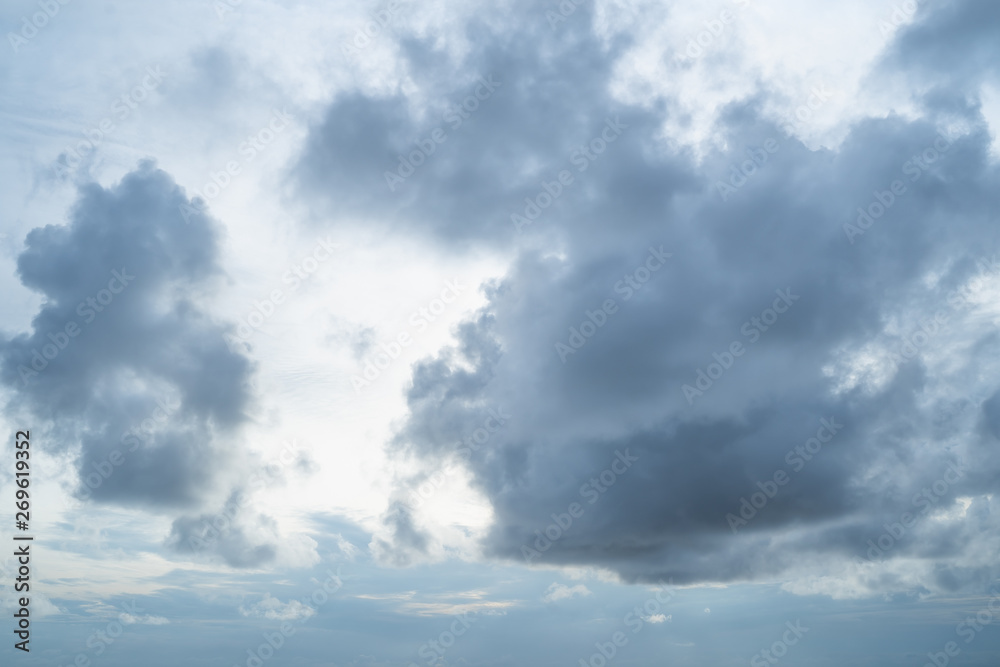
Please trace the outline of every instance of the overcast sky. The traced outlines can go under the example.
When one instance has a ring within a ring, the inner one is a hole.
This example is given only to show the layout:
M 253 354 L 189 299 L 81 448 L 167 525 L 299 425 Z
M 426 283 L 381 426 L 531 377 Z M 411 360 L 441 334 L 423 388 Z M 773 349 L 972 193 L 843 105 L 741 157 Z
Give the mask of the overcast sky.
M 32 431 L 32 651 L 13 648 L 15 558 L 1 556 L 4 665 L 342 667 L 629 665 L 860 667 L 995 666 L 1000 655 L 1000 235 L 1000 5 L 993 0 L 675 0 L 330 1 L 218 0 L 146 2 L 11 0 L 0 6 L 0 292 L 0 384 L 4 544 L 12 544 L 15 431 Z

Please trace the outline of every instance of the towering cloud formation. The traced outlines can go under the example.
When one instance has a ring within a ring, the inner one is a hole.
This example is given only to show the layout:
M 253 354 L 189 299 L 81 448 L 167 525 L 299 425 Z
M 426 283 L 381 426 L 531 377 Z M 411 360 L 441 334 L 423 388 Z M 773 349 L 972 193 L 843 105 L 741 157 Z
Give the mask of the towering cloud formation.
M 870 118 L 854 125 L 836 150 L 811 150 L 763 114 L 767 90 L 725 107 L 715 128 L 722 147 L 699 157 L 670 148 L 658 131 L 679 109 L 669 98 L 655 105 L 627 104 L 611 93 L 616 61 L 630 45 L 594 36 L 586 6 L 553 29 L 526 8 L 513 23 L 474 19 L 465 26 L 468 50 L 455 59 L 418 40 L 404 43 L 408 72 L 420 96 L 342 95 L 317 127 L 297 173 L 304 191 L 327 203 L 339 225 L 358 218 L 451 243 L 498 243 L 517 255 L 503 281 L 486 287 L 490 304 L 458 331 L 457 345 L 416 366 L 408 399 L 411 413 L 395 444 L 439 465 L 481 424 L 487 409 L 500 404 L 516 418 L 467 461 L 477 486 L 491 501 L 496 519 L 484 546 L 495 557 L 522 561 L 604 566 L 630 580 L 721 581 L 766 579 L 855 569 L 864 587 L 913 588 L 915 579 L 865 574 L 916 557 L 922 585 L 955 588 L 995 577 L 997 456 L 996 300 L 1000 270 L 994 260 L 997 163 L 989 155 L 990 134 L 978 103 L 964 101 L 970 79 L 942 75 L 933 92 L 913 91 L 919 117 Z M 892 49 L 905 56 L 914 41 L 955 45 L 986 40 L 974 16 L 992 11 L 986 2 L 963 2 L 942 10 L 946 23 L 925 11 Z M 428 542 L 396 508 L 377 550 L 388 562 L 405 563 L 428 552 Z M 447 111 L 464 100 L 487 72 L 503 83 L 440 142 L 432 139 Z M 890 55 L 879 78 L 899 74 Z M 931 58 L 908 66 L 934 67 Z
M 186 222 L 180 208 L 191 203 L 167 174 L 146 161 L 109 190 L 94 184 L 83 186 L 67 224 L 42 226 L 29 233 L 17 267 L 23 284 L 41 294 L 44 300 L 32 323 L 32 331 L 1 342 L 2 380 L 14 392 L 10 409 L 23 411 L 45 432 L 47 449 L 78 453 L 79 496 L 105 502 L 156 509 L 196 507 L 217 494 L 236 462 L 237 436 L 251 401 L 247 382 L 252 369 L 247 359 L 229 350 L 223 337 L 231 327 L 216 320 L 200 303 L 222 273 L 218 264 L 219 226 L 205 214 L 189 215 Z

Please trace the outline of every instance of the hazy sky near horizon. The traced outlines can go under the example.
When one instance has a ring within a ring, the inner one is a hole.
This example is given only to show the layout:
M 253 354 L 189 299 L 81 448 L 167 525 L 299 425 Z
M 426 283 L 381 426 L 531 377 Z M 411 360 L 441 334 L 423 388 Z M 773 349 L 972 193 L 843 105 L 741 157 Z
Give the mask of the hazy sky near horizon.
M 15 431 L 32 431 L 32 651 L 13 649 L 15 559 L 0 556 L 5 664 L 352 667 L 613 665 L 994 666 L 1000 653 L 1000 498 L 1000 270 L 997 225 L 1000 208 L 1000 5 L 990 0 L 795 2 L 791 0 L 652 0 L 295 2 L 287 0 L 180 0 L 155 3 L 13 0 L 0 7 L 0 291 L 0 426 L 4 435 L 0 540 L 12 545 Z

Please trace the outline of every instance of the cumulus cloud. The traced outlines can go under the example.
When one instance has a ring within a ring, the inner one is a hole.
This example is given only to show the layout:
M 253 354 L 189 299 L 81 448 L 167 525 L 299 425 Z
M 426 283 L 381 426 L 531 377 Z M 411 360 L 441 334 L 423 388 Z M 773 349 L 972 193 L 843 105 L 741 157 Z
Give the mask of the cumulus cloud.
M 369 547 L 374 557 L 380 562 L 399 567 L 409 565 L 422 555 L 427 555 L 430 539 L 414 522 L 412 509 L 403 502 L 393 501 L 382 517 L 382 529 L 375 534 L 370 542 Z
M 266 594 L 263 599 L 249 605 L 241 605 L 238 610 L 243 617 L 258 618 L 279 621 L 295 621 L 307 619 L 316 614 L 315 609 L 297 600 L 292 600 L 287 603 L 283 603 L 278 599 Z
M 281 559 L 297 566 L 315 561 L 315 543 L 307 538 L 281 539 L 274 521 L 245 503 L 236 507 L 233 498 L 246 498 L 237 477 L 251 457 L 240 456 L 242 431 L 252 404 L 250 381 L 255 367 L 225 343 L 233 325 L 217 319 L 205 305 L 225 277 L 219 263 L 221 227 L 190 201 L 169 175 L 147 160 L 109 189 L 93 183 L 81 186 L 67 224 L 40 226 L 29 233 L 17 264 L 22 283 L 44 297 L 30 332 L 5 337 L 0 343 L 0 377 L 12 391 L 8 411 L 30 415 L 56 449 L 75 458 L 80 482 L 75 491 L 80 498 L 182 514 L 174 523 L 167 544 L 182 553 L 218 559 L 234 567 L 258 567 Z M 284 543 L 284 558 L 279 558 L 278 541 Z
M 169 624 L 170 621 L 166 618 L 158 616 L 148 615 L 134 615 L 126 613 L 122 613 L 119 617 L 122 623 L 127 624 L 152 625 L 164 625 Z
M 558 583 L 554 583 L 549 586 L 543 598 L 544 602 L 554 602 L 565 599 L 570 599 L 576 596 L 585 597 L 593 593 L 585 586 L 580 584 L 570 587 Z
M 988 0 L 962 0 L 955 2 L 926 5 L 921 10 L 921 21 L 900 35 L 890 51 L 890 64 L 896 67 L 913 70 L 920 75 L 922 83 L 940 86 L 942 92 L 955 89 L 963 91 L 987 78 L 996 79 L 998 72 L 998 57 L 1000 50 L 1000 6 Z
M 484 287 L 489 304 L 455 331 L 455 344 L 416 365 L 407 397 L 410 413 L 392 445 L 440 465 L 448 455 L 444 448 L 481 424 L 485 410 L 496 404 L 519 416 L 466 461 L 475 486 L 491 502 L 495 521 L 482 546 L 488 555 L 521 563 L 608 568 L 627 581 L 723 582 L 807 577 L 818 560 L 867 561 L 869 545 L 906 512 L 921 518 L 877 557 L 879 568 L 898 558 L 918 557 L 934 561 L 936 588 L 979 586 L 997 573 L 988 552 L 997 528 L 989 513 L 961 511 L 960 495 L 988 504 L 998 463 L 989 443 L 995 442 L 995 298 L 999 285 L 992 215 L 998 204 L 988 125 L 976 100 L 958 95 L 963 82 L 942 81 L 942 95 L 919 97 L 917 116 L 868 117 L 852 125 L 836 149 L 809 148 L 764 114 L 771 93 L 764 86 L 722 107 L 714 129 L 720 144 L 699 157 L 664 143 L 660 130 L 677 106 L 624 104 L 609 92 L 622 44 L 595 37 L 584 15 L 553 30 L 529 18 L 496 24 L 471 19 L 464 28 L 474 39 L 459 58 L 417 40 L 403 49 L 415 94 L 388 96 L 354 93 L 337 98 L 313 134 L 296 176 L 304 194 L 330 205 L 335 225 L 358 217 L 457 245 L 499 243 L 515 256 L 505 277 Z M 504 82 L 408 176 L 391 191 L 385 177 L 488 72 Z M 437 554 L 408 508 L 394 506 L 372 548 L 398 566 Z M 899 32 L 898 49 L 936 25 L 924 14 Z M 939 495 L 933 488 L 952 468 L 966 470 Z M 567 530 L 559 522 L 575 503 L 582 509 Z M 988 11 L 982 3 L 956 3 L 960 11 Z M 877 591 L 885 584 L 867 577 L 861 587 Z M 867 85 L 879 86 L 888 74 L 878 71 Z M 953 405 L 964 400 L 971 409 L 954 415 Z M 564 169 L 573 183 L 555 186 Z
M 146 161 L 110 189 L 94 184 L 82 185 L 66 225 L 50 224 L 31 230 L 17 262 L 22 284 L 44 297 L 30 331 L 0 341 L 0 379 L 14 391 L 10 409 L 25 411 L 50 429 L 54 448 L 79 449 L 80 495 L 106 502 L 182 507 L 197 504 L 229 465 L 239 427 L 245 422 L 250 399 L 246 383 L 252 368 L 247 359 L 228 350 L 223 337 L 228 329 L 200 306 L 200 296 L 222 276 L 218 261 L 219 226 L 200 212 L 185 220 L 180 207 L 191 204 L 169 175 Z
M 291 567 L 306 567 L 316 564 L 319 560 L 316 541 L 304 534 L 282 534 L 278 522 L 272 517 L 255 509 L 252 499 L 245 490 L 236 490 L 217 511 L 193 515 L 183 515 L 173 521 L 166 545 L 173 550 L 201 560 L 220 562 L 234 568 L 258 568 L 275 565 Z M 345 555 L 351 556 L 351 551 L 344 551 Z

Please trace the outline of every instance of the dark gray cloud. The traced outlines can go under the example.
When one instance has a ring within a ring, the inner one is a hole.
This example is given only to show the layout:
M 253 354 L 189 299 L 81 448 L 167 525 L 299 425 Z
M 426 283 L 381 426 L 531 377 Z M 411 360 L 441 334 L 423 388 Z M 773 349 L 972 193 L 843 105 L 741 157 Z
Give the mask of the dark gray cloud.
M 420 109 L 403 97 L 341 96 L 316 128 L 297 174 L 305 191 L 330 204 L 336 221 L 365 213 L 366 220 L 461 243 L 484 241 L 516 248 L 517 258 L 501 282 L 486 287 L 490 305 L 457 331 L 457 345 L 414 367 L 409 419 L 394 443 L 434 462 L 446 459 L 496 404 L 517 417 L 468 461 L 476 486 L 491 500 L 496 520 L 484 546 L 495 557 L 514 559 L 576 501 L 585 512 L 535 562 L 606 566 L 630 580 L 726 581 L 777 576 L 820 556 L 865 557 L 868 544 L 904 513 L 923 510 L 914 498 L 957 465 L 962 477 L 926 501 L 930 508 L 960 512 L 959 495 L 984 503 L 998 471 L 966 420 L 997 385 L 975 369 L 992 365 L 995 331 L 972 316 L 978 306 L 949 301 L 998 249 L 992 212 L 998 207 L 989 131 L 976 101 L 925 99 L 919 119 L 873 118 L 855 124 L 837 150 L 811 150 L 762 117 L 765 91 L 726 107 L 715 128 L 729 148 L 696 158 L 662 145 L 656 135 L 673 107 L 624 106 L 608 93 L 621 44 L 604 45 L 591 35 L 587 8 L 554 31 L 530 12 L 499 29 L 475 19 L 467 29 L 474 48 L 456 65 L 420 42 L 407 43 L 407 66 L 422 98 L 442 101 Z M 921 520 L 879 558 L 922 555 L 939 564 L 941 587 L 980 582 L 993 569 L 975 535 L 997 530 L 984 510 L 960 524 Z M 382 176 L 399 154 L 440 125 L 441 104 L 457 102 L 479 74 L 494 73 L 504 84 L 392 194 Z M 791 479 L 734 535 L 726 518 L 780 469 Z M 511 221 L 565 168 L 575 180 L 518 236 Z M 745 352 L 700 395 L 683 392 L 736 340 Z M 574 151 L 618 117 L 628 127 L 593 160 L 573 163 Z M 724 201 L 717 186 L 771 140 L 778 145 Z M 580 491 L 625 452 L 637 460 L 607 492 Z M 844 425 L 812 460 L 787 454 L 817 435 L 824 420 Z M 408 515 L 398 548 L 424 553 Z M 912 334 L 943 308 L 951 322 L 915 339 Z M 937 30 L 927 21 L 901 34 L 902 48 L 921 31 Z M 948 416 L 958 400 L 975 407 L 956 418 Z M 649 257 L 666 252 L 673 256 L 650 271 Z M 954 369 L 943 368 L 940 352 L 954 353 Z M 955 11 L 988 11 L 982 3 L 967 3 Z M 573 334 L 597 320 L 592 338 Z M 919 354 L 899 356 L 913 339 Z M 773 303 L 787 309 L 774 322 Z M 612 313 L 595 314 L 609 298 Z
M 411 508 L 399 501 L 394 501 L 382 517 L 383 524 L 389 529 L 387 536 L 374 536 L 369 545 L 372 552 L 380 561 L 399 567 L 410 565 L 421 555 L 425 555 L 430 541 L 414 524 Z
M 629 227 L 663 211 L 672 194 L 694 184 L 670 158 L 655 164 L 633 162 L 660 117 L 655 113 L 640 113 L 613 100 L 606 91 L 614 59 L 627 44 L 623 42 L 605 50 L 589 35 L 590 9 L 581 6 L 570 24 L 551 30 L 540 7 L 528 2 L 513 4 L 519 19 L 497 22 L 488 13 L 470 20 L 464 35 L 478 46 L 458 63 L 427 38 L 405 37 L 400 47 L 419 95 L 375 97 L 352 91 L 340 92 L 319 124 L 311 128 L 309 142 L 294 173 L 301 192 L 326 205 L 323 218 L 338 224 L 383 224 L 396 231 L 428 234 L 460 245 L 477 238 L 508 244 L 516 237 L 510 214 L 524 211 L 526 197 L 537 197 L 544 181 L 558 186 L 558 172 L 568 169 L 576 177 L 536 224 L 540 228 L 571 220 L 581 234 L 598 232 L 604 220 L 597 182 L 614 181 L 620 189 L 619 225 Z M 628 128 L 596 162 L 579 155 L 590 166 L 581 174 L 571 162 L 575 149 L 600 136 L 608 121 L 619 117 Z M 595 206 L 594 215 L 578 218 L 577 211 Z M 416 167 L 400 166 L 400 157 L 409 162 L 412 154 Z
M 8 410 L 21 412 L 46 435 L 51 451 L 79 452 L 80 495 L 100 501 L 154 507 L 194 507 L 217 490 L 215 486 L 233 464 L 239 429 L 245 421 L 251 398 L 247 384 L 252 368 L 247 359 L 230 351 L 223 338 L 231 326 L 218 320 L 200 304 L 223 276 L 218 263 L 220 227 L 201 212 L 184 218 L 180 208 L 191 204 L 180 188 L 151 162 L 144 162 L 110 189 L 92 183 L 81 187 L 67 224 L 39 226 L 28 234 L 17 268 L 23 284 L 44 298 L 28 332 L 5 338 L 0 346 L 2 380 L 14 393 Z
M 891 49 L 889 62 L 892 66 L 916 70 L 925 80 L 931 74 L 931 83 L 940 83 L 945 90 L 958 86 L 961 92 L 978 93 L 974 86 L 985 77 L 997 77 L 1000 60 L 1000 5 L 989 0 L 959 0 L 953 2 L 929 3 L 922 8 L 916 24 L 902 34 Z
M 240 491 L 233 494 L 218 512 L 180 517 L 173 522 L 167 545 L 175 551 L 197 558 L 221 560 L 231 567 L 242 568 L 257 568 L 274 562 L 278 554 L 276 543 L 279 538 L 277 523 L 273 518 L 253 511 L 244 492 Z

